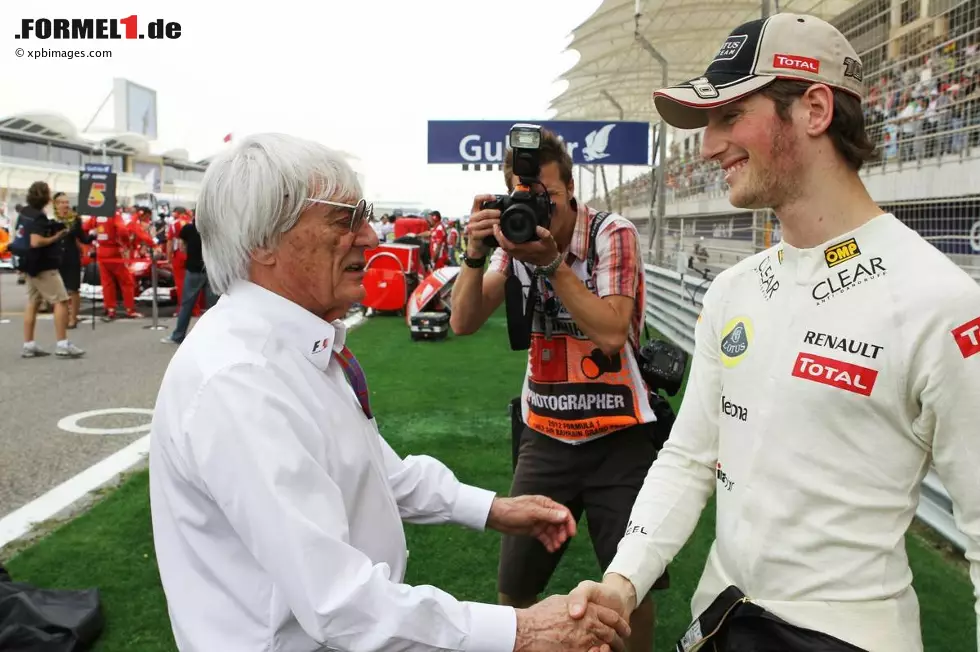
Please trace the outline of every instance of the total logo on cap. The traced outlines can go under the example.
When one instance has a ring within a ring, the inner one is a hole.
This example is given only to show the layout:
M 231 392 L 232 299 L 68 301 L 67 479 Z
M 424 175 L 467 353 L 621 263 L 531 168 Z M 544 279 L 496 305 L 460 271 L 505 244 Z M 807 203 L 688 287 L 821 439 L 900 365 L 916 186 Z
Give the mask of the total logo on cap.
M 844 35 L 832 25 L 814 16 L 785 13 L 744 23 L 730 33 L 702 77 L 654 92 L 654 101 L 657 111 L 669 125 L 682 129 L 696 129 L 707 125 L 706 109 L 728 104 L 759 90 L 780 78 L 821 83 L 863 98 L 863 67 L 857 54 Z

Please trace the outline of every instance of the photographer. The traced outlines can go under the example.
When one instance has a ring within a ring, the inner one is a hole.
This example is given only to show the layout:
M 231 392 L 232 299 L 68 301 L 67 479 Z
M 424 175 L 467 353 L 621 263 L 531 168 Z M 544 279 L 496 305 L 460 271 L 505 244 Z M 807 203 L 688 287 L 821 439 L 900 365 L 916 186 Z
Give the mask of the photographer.
M 24 317 L 24 343 L 21 356 L 26 358 L 46 356 L 47 352 L 38 347 L 34 339 L 38 305 L 45 300 L 53 305 L 55 329 L 57 340 L 56 356 L 71 358 L 79 357 L 85 353 L 67 340 L 68 310 L 69 298 L 59 271 L 61 260 L 61 243 L 71 232 L 61 222 L 50 220 L 44 212 L 44 208 L 51 202 L 51 190 L 47 183 L 38 181 L 30 186 L 27 196 L 27 205 L 19 215 L 15 251 L 19 258 L 19 269 L 25 273 L 28 296 Z
M 507 302 L 512 348 L 529 348 L 529 361 L 521 399 L 523 429 L 511 495 L 543 494 L 569 507 L 577 520 L 585 512 L 596 557 L 602 570 L 611 562 L 628 523 L 630 510 L 657 453 L 654 413 L 636 360 L 644 311 L 644 282 L 636 226 L 617 214 L 602 214 L 575 200 L 571 157 L 557 136 L 545 130 L 518 133 L 511 131 L 511 142 L 538 144 L 538 148 L 519 147 L 516 164 L 513 146 L 505 153 L 504 178 L 511 197 L 476 196 L 467 228 L 468 243 L 452 298 L 451 326 L 457 335 L 474 334 L 505 301 L 508 284 L 513 300 Z M 543 592 L 563 553 L 551 553 L 530 537 L 504 536 L 502 543 L 499 577 L 500 602 L 519 607 L 529 606 Z M 651 650 L 654 605 L 649 595 L 631 616 L 631 650 Z M 528 334 L 511 304 L 523 304 L 528 296 L 533 300 Z M 666 588 L 669 581 L 666 571 L 654 588 Z M 485 273 L 486 259 L 494 244 L 499 244 Z M 515 345 L 523 336 L 525 347 Z

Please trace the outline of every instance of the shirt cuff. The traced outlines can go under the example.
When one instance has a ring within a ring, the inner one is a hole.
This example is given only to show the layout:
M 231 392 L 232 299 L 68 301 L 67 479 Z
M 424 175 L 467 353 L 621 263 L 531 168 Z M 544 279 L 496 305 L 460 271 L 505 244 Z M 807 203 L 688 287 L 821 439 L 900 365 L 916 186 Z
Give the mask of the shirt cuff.
M 621 541 L 617 554 L 605 572 L 604 576 L 613 573 L 620 575 L 628 579 L 633 585 L 636 595 L 637 605 L 651 589 L 658 578 L 663 574 L 664 565 L 659 556 L 650 552 L 647 543 L 639 539 L 630 540 Z
M 496 495 L 494 492 L 489 491 L 461 483 L 452 511 L 451 521 L 478 531 L 485 531 L 491 505 Z
M 516 641 L 517 620 L 515 608 L 480 603 L 464 602 L 470 614 L 470 632 L 464 647 L 464 652 L 513 652 Z

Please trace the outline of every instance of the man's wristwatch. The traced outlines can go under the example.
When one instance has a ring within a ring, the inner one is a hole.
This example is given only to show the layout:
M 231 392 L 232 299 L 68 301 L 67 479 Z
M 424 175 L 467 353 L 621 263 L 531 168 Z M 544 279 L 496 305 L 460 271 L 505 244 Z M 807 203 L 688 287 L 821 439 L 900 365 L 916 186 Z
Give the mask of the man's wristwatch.
M 465 265 L 471 268 L 480 269 L 484 267 L 487 258 L 485 254 L 482 258 L 471 258 L 468 254 L 464 253 L 463 257 L 463 261 Z
M 557 257 L 548 265 L 543 267 L 539 267 L 534 270 L 536 274 L 550 279 L 556 273 L 564 258 L 563 254 L 559 253 Z

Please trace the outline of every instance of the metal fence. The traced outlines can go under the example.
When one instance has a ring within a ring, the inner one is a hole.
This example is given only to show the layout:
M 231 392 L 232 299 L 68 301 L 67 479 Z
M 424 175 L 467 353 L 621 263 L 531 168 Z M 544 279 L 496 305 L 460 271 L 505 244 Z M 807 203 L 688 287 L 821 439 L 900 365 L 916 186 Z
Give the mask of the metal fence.
M 770 211 L 749 211 L 733 210 L 722 214 L 666 217 L 664 221 L 663 254 L 659 259 L 650 261 L 674 270 L 713 278 L 717 273 L 754 254 L 781 242 L 781 232 L 778 220 Z M 895 215 L 950 258 L 980 283 L 980 195 L 970 197 L 891 201 L 878 201 L 882 209 Z M 640 223 L 641 242 L 648 242 L 649 222 Z

